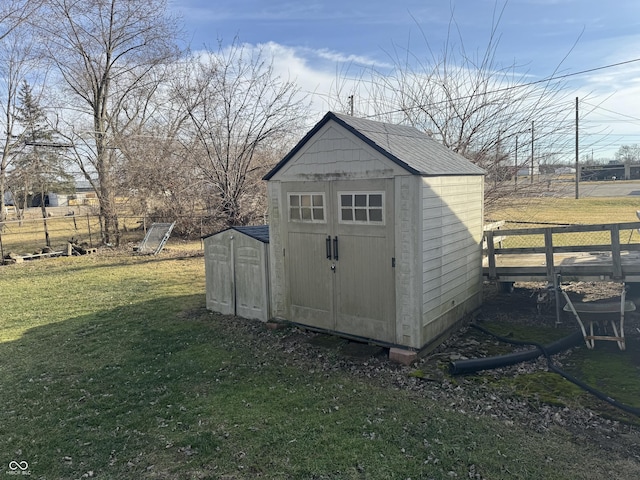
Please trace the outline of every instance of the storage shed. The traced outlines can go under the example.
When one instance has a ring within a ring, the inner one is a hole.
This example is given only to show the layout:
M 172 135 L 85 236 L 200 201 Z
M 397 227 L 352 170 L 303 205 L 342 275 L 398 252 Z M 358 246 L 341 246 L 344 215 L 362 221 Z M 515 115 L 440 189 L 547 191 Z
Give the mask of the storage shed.
M 270 228 L 270 280 L 272 316 L 310 327 L 411 350 L 420 349 L 438 340 L 457 323 L 481 304 L 484 171 L 415 128 L 383 123 L 330 112 L 263 178 L 268 181 Z
M 206 308 L 224 314 L 230 314 L 252 319 L 267 321 L 270 317 L 269 280 L 269 227 L 264 226 L 244 226 L 232 227 L 204 238 L 206 286 Z

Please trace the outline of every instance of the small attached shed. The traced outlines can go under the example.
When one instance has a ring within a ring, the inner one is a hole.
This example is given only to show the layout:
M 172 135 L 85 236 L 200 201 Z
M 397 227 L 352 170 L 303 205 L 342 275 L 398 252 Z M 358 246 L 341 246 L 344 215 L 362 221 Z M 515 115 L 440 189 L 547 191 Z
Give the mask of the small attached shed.
M 245 318 L 267 321 L 270 317 L 269 278 L 269 226 L 244 226 L 232 227 L 204 238 L 206 286 L 206 309 L 225 314 L 237 315 Z
M 484 171 L 415 128 L 377 122 L 329 112 L 264 178 L 268 183 L 270 226 L 270 280 L 272 316 L 314 328 L 410 349 L 419 349 L 438 340 L 457 323 L 481 305 Z

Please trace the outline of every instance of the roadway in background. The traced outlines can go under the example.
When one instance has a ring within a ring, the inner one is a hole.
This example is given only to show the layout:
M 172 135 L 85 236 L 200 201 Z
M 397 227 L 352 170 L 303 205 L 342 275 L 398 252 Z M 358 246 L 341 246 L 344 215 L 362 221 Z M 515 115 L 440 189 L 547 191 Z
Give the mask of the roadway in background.
M 640 202 L 640 181 L 604 181 L 600 182 L 581 182 L 579 185 L 579 197 L 615 197 L 638 196 Z M 574 197 L 575 195 L 575 183 L 574 185 Z
M 579 187 L 579 198 L 594 197 L 622 197 L 637 196 L 640 203 L 640 180 L 632 180 L 630 181 L 588 181 L 580 182 Z M 568 197 L 575 198 L 575 182 L 566 180 L 551 183 L 554 193 L 563 197 Z

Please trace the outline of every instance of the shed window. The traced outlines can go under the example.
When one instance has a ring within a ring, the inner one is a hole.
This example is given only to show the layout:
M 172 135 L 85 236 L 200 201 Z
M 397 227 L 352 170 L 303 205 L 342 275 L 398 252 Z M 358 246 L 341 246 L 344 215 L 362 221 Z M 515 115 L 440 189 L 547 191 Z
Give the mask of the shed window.
M 384 192 L 339 192 L 340 216 L 340 223 L 384 224 Z
M 325 223 L 325 202 L 324 193 L 290 193 L 288 197 L 289 199 L 289 220 L 293 222 L 316 222 Z

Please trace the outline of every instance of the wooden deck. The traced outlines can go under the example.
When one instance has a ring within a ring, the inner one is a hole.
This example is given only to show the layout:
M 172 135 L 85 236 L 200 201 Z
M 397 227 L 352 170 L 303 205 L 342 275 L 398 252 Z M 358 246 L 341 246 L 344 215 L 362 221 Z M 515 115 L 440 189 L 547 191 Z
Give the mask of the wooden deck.
M 561 274 L 563 281 L 608 281 L 634 283 L 640 282 L 640 221 L 629 223 L 559 226 L 540 228 L 485 231 L 485 254 L 483 262 L 483 275 L 486 280 L 501 282 L 532 281 L 553 281 L 556 275 Z M 585 239 L 607 236 L 610 240 L 610 244 L 561 245 L 558 240 L 562 234 L 576 234 Z M 544 238 L 544 246 L 520 246 L 516 248 L 501 248 L 510 237 L 518 237 L 518 244 L 527 243 L 527 239 L 531 239 L 531 244 L 542 243 L 539 239 Z M 554 236 L 558 245 L 554 245 Z

